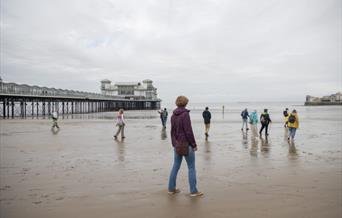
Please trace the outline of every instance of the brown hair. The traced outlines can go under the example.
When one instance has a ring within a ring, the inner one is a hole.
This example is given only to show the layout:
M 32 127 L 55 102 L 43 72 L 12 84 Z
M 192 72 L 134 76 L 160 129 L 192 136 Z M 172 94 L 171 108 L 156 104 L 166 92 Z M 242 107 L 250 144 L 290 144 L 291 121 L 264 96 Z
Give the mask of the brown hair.
M 184 107 L 188 104 L 188 100 L 189 101 L 187 97 L 183 96 L 178 96 L 175 102 L 175 103 L 177 106 L 178 107 Z
M 119 111 L 119 114 L 123 114 L 124 112 L 123 108 L 122 110 L 121 108 Z

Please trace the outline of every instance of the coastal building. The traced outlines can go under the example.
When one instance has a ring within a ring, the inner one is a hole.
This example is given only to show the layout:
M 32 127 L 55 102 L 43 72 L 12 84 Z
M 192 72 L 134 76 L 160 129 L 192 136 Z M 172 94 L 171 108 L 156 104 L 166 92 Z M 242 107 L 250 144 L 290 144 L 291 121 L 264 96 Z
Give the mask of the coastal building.
M 338 93 L 326 96 L 321 97 L 317 97 L 308 95 L 306 96 L 306 100 L 305 105 L 342 105 L 342 93 L 340 92 L 338 92 Z
M 124 97 L 126 99 L 143 99 L 156 100 L 158 99 L 157 94 L 157 90 L 158 89 L 153 86 L 153 81 L 148 79 L 144 80 L 141 82 L 116 82 L 114 85 L 109 79 L 105 79 L 101 81 L 101 92 L 103 95 L 116 96 Z

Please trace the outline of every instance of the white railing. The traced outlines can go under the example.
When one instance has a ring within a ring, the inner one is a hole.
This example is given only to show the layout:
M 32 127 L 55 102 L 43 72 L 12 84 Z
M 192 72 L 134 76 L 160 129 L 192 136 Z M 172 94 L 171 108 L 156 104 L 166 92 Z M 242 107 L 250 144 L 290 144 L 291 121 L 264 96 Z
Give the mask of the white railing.
M 113 100 L 117 100 L 124 99 L 124 97 L 118 96 L 110 96 L 97 93 L 86 92 L 80 91 L 60 89 L 51 88 L 35 86 L 31 86 L 24 84 L 9 83 L 5 83 L 1 82 L 0 85 L 0 94 L 21 95 L 27 96 L 44 97 L 60 97 L 75 98 L 94 99 Z

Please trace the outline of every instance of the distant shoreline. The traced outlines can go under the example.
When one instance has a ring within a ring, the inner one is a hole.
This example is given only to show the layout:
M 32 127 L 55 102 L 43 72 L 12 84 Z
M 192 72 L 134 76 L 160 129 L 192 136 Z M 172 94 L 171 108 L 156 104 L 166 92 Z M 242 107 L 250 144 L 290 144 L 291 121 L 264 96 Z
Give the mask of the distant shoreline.
M 303 105 L 308 106 L 342 106 L 342 102 L 305 102 L 305 104 Z

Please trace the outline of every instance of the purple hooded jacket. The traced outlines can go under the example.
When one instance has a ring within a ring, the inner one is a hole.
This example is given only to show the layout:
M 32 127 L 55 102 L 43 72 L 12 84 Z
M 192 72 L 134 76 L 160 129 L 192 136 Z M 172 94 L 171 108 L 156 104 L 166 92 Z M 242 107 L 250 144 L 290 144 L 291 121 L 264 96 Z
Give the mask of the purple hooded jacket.
M 192 128 L 189 113 L 191 111 L 181 107 L 177 107 L 173 112 L 173 114 L 171 118 L 171 132 L 172 146 L 174 147 L 176 144 L 176 142 L 181 142 L 179 143 L 187 142 L 190 146 L 194 148 L 197 147 Z

